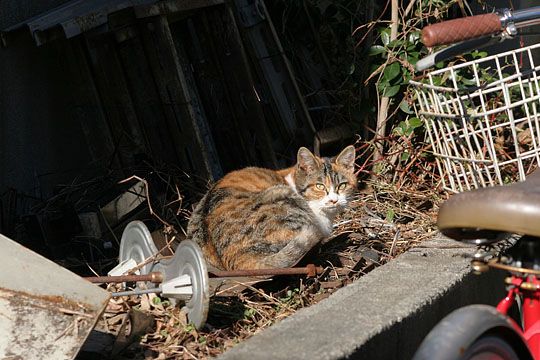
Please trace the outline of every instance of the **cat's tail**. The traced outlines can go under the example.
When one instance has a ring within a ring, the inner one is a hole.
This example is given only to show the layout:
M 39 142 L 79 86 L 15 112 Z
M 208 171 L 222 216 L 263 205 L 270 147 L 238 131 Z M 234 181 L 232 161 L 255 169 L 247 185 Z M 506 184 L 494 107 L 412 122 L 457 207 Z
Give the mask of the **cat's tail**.
M 319 243 L 322 237 L 320 230 L 316 225 L 305 225 L 301 231 L 297 233 L 295 237 L 290 240 L 285 247 L 284 247 L 278 252 L 265 258 L 263 261 L 255 266 L 261 268 L 282 268 L 295 266 L 313 247 Z

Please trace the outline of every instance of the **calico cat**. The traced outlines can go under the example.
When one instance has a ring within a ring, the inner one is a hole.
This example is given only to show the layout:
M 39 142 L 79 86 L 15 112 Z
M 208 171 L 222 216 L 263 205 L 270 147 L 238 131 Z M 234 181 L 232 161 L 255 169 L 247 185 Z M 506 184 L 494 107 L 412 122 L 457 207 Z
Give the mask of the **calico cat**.
M 276 171 L 262 168 L 250 167 L 231 172 L 216 183 L 206 194 L 196 206 L 188 224 L 187 236 L 197 242 L 201 247 L 208 263 L 219 269 L 226 270 L 287 267 L 292 266 L 316 244 L 331 234 L 334 217 L 345 208 L 355 191 L 357 181 L 354 172 L 355 149 L 352 145 L 347 147 L 335 158 L 321 158 L 314 155 L 306 148 L 299 148 L 297 155 L 297 164 L 292 167 Z

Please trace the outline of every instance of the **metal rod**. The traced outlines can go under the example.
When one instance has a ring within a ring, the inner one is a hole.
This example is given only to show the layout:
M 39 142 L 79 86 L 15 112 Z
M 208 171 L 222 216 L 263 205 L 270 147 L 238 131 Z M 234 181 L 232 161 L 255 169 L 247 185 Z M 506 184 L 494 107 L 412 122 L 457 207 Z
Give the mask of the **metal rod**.
M 276 275 L 302 275 L 304 274 L 313 277 L 323 272 L 324 268 L 310 264 L 305 267 L 280 268 L 260 269 L 238 270 L 223 271 L 221 270 L 213 270 L 209 271 L 209 277 L 214 278 L 230 277 L 253 276 Z
M 324 268 L 316 266 L 312 264 L 309 264 L 305 267 L 279 268 L 257 269 L 224 271 L 222 270 L 211 270 L 208 274 L 210 278 L 241 277 L 279 275 L 306 275 L 309 277 L 315 277 L 315 276 L 323 273 Z M 146 275 L 131 275 L 85 277 L 85 279 L 93 283 L 112 283 L 135 282 L 141 281 L 144 282 L 151 282 L 157 284 L 163 282 L 164 278 L 163 274 L 159 272 L 153 272 Z
M 531 26 L 540 23 L 540 6 L 531 7 L 526 9 L 517 10 L 513 11 L 511 20 L 514 22 L 516 27 L 519 28 L 527 26 Z
M 113 297 L 128 296 L 135 295 L 139 295 L 153 293 L 160 293 L 163 291 L 159 288 L 154 288 L 150 289 L 140 289 L 125 291 L 115 292 L 111 292 L 111 296 Z
M 110 276 L 103 276 L 89 277 L 85 277 L 85 279 L 93 283 L 111 283 L 134 282 L 142 281 L 145 282 L 159 283 L 163 282 L 163 274 L 159 272 L 152 272 L 145 275 L 132 275 Z
M 513 272 L 517 272 L 521 273 L 526 274 L 540 275 L 540 270 L 526 268 L 522 268 L 509 265 L 502 264 L 498 262 L 498 259 L 492 259 L 487 262 L 487 266 L 491 267 L 508 271 Z

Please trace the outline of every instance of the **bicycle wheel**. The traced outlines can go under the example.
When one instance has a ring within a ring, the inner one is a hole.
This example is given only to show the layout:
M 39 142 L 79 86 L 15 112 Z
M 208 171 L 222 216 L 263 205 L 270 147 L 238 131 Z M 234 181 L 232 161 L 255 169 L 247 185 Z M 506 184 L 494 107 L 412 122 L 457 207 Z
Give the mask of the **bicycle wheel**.
M 460 360 L 518 360 L 520 359 L 510 344 L 505 339 L 495 335 L 485 335 L 476 340 L 466 351 L 463 355 Z
M 515 331 L 511 320 L 499 313 L 495 308 L 485 305 L 472 305 L 455 310 L 440 321 L 429 333 L 423 341 L 414 356 L 413 360 L 489 360 L 493 359 L 510 360 L 518 359 L 523 360 L 532 359 L 531 355 L 525 341 L 519 333 Z

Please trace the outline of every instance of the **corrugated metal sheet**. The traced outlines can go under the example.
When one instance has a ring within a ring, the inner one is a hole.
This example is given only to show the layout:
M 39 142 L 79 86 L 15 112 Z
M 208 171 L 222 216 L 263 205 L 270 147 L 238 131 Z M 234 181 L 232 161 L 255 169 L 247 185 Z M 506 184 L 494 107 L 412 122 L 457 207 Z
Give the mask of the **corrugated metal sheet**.
M 2 30 L 2 32 L 8 32 L 25 27 L 29 29 L 37 45 L 40 45 L 47 41 L 47 37 L 43 36 L 44 32 L 53 28 L 57 27 L 61 28 L 66 38 L 70 38 L 90 30 L 106 25 L 108 22 L 108 15 L 115 12 L 130 8 L 135 8 L 138 17 L 157 15 L 164 13 L 189 10 L 223 3 L 223 0 L 201 0 L 179 1 L 135 0 L 74 0 L 42 14 Z
M 30 19 L 3 30 L 5 32 L 9 32 L 27 26 L 36 42 L 40 46 L 44 41 L 43 37 L 39 35 L 47 30 L 57 26 L 61 27 L 67 39 L 103 25 L 107 23 L 109 14 L 121 10 L 138 5 L 142 5 L 157 2 L 154 0 L 74 0 L 59 7 Z

